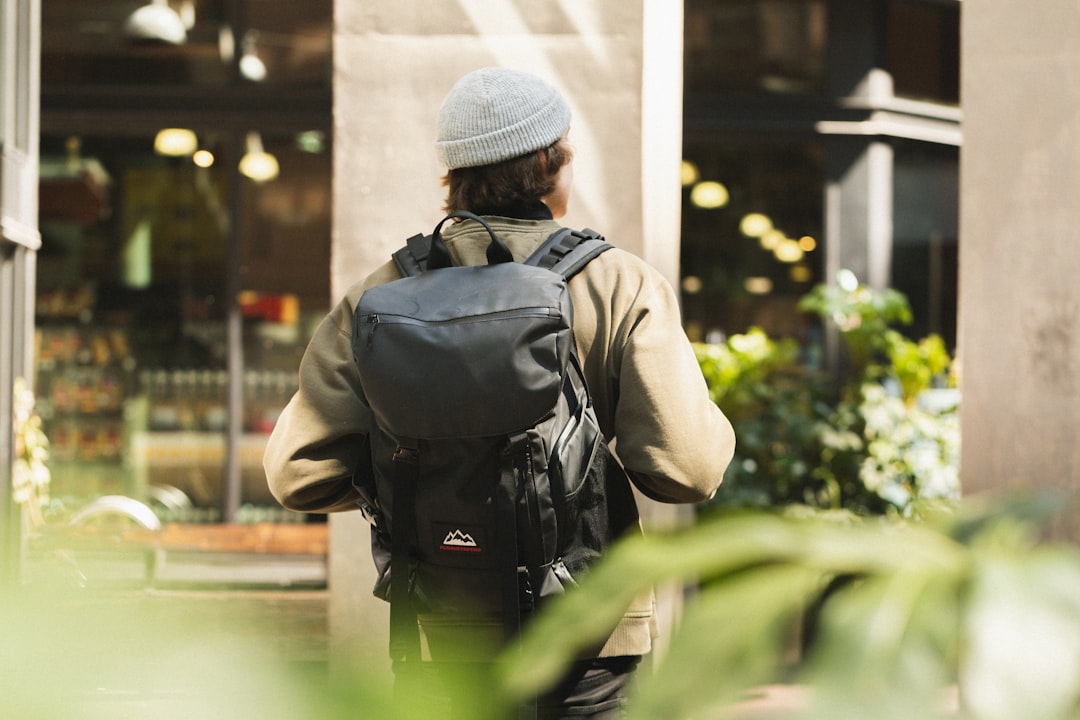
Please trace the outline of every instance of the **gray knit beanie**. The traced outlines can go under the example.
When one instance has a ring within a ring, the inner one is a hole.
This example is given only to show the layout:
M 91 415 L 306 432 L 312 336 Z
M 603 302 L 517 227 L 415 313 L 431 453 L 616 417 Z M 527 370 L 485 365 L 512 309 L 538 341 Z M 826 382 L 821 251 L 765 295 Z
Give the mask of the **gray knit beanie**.
M 484 68 L 467 74 L 457 82 L 444 101 L 438 116 L 438 139 L 436 144 L 440 160 L 450 169 L 493 164 L 524 155 L 549 146 L 562 137 L 570 125 L 571 113 L 569 107 L 559 92 L 538 77 L 523 72 L 502 68 Z

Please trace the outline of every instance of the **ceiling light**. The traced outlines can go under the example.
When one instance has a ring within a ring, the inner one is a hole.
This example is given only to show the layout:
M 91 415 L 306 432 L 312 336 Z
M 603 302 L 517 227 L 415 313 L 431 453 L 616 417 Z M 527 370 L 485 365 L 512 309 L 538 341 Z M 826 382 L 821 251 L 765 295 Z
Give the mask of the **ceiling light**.
M 224 25 L 219 28 L 218 35 L 218 44 L 219 54 L 222 62 L 227 64 L 232 62 L 235 56 L 235 38 L 231 27 Z
M 764 234 L 773 229 L 773 223 L 769 217 L 760 213 L 749 213 L 743 217 L 740 223 L 740 229 L 743 234 L 749 237 L 762 237 Z
M 759 236 L 759 243 L 764 250 L 774 251 L 786 238 L 785 234 L 777 229 L 770 229 Z
M 196 135 L 193 130 L 180 128 L 166 128 L 159 131 L 155 137 L 154 148 L 158 154 L 177 157 L 190 155 L 198 149 L 198 143 Z
M 777 260 L 786 263 L 796 263 L 802 260 L 804 256 L 804 252 L 796 240 L 786 238 L 776 246 L 773 251 Z
M 187 36 L 187 30 L 184 22 L 178 13 L 169 7 L 167 0 L 151 0 L 150 3 L 137 9 L 129 16 L 124 25 L 124 32 L 129 38 L 140 41 L 159 42 L 177 45 L 185 43 Z
M 695 184 L 691 192 L 690 198 L 693 205 L 703 209 L 715 209 L 723 207 L 727 205 L 729 201 L 729 194 L 727 189 L 723 184 L 713 181 L 705 181 Z
M 246 139 L 247 152 L 240 160 L 239 167 L 240 173 L 256 182 L 265 182 L 276 178 L 279 173 L 279 165 L 277 160 L 274 156 L 263 149 L 261 138 L 258 132 L 249 132 Z
M 766 295 L 771 293 L 773 289 L 773 281 L 768 277 L 760 276 L 747 277 L 744 281 L 744 288 L 749 294 L 758 295 Z
M 682 289 L 685 293 L 692 295 L 700 293 L 704 287 L 704 282 L 699 276 L 687 276 L 683 278 L 681 285 Z
M 201 168 L 209 168 L 215 163 L 215 157 L 209 150 L 201 149 L 194 153 L 193 157 L 193 161 L 195 165 Z
M 681 164 L 680 177 L 681 175 L 681 184 L 685 187 L 692 186 L 699 180 L 700 176 L 699 170 L 695 164 L 687 160 L 683 160 Z
M 239 73 L 246 79 L 255 82 L 260 82 L 265 79 L 267 72 L 266 66 L 258 56 L 253 53 L 244 53 L 239 60 Z
M 246 32 L 242 41 L 242 54 L 238 63 L 238 68 L 242 77 L 253 82 L 260 82 L 266 78 L 267 70 L 265 63 L 259 58 L 255 51 L 258 33 L 254 31 Z

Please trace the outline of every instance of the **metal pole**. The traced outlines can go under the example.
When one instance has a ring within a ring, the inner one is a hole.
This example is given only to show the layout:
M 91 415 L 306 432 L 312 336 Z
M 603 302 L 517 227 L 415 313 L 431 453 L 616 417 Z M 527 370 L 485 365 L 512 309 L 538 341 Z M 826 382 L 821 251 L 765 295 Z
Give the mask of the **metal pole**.
M 243 219 L 242 179 L 236 162 L 243 153 L 244 133 L 235 133 L 234 146 L 237 150 L 237 156 L 231 159 L 231 213 L 232 221 L 228 238 L 226 278 L 228 397 L 228 422 L 226 442 L 226 455 L 222 514 L 224 522 L 230 523 L 235 521 L 241 503 L 242 489 L 242 477 L 240 457 L 240 445 L 244 429 L 244 381 L 243 320 L 239 303 L 243 249 L 244 224 Z

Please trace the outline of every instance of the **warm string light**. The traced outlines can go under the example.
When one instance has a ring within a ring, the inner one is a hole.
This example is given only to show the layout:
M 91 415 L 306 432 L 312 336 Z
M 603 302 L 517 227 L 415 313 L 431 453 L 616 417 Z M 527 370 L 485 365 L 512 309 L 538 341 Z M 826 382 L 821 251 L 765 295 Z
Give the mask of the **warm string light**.
M 259 132 L 249 132 L 246 137 L 246 154 L 240 159 L 239 169 L 242 174 L 256 182 L 266 182 L 274 179 L 278 176 L 280 169 L 276 157 L 264 150 Z
M 166 0 L 151 0 L 151 2 L 136 9 L 127 19 L 124 25 L 124 33 L 133 40 L 147 42 L 158 42 L 175 45 L 184 44 L 187 39 L 187 32 L 194 24 L 194 4 L 189 1 L 183 5 L 183 14 L 179 13 L 171 8 Z
M 741 217 L 738 230 L 746 237 L 757 241 L 762 249 L 772 254 L 777 261 L 789 266 L 788 275 L 791 280 L 798 283 L 810 282 L 813 278 L 813 270 L 803 262 L 807 254 L 817 249 L 818 243 L 814 237 L 807 235 L 792 237 L 776 226 L 768 215 L 758 212 L 750 212 Z M 700 171 L 695 163 L 683 159 L 680 172 L 682 186 L 690 189 L 689 200 L 693 206 L 705 210 L 712 210 L 727 207 L 731 199 L 729 189 L 722 183 L 711 180 L 702 180 Z M 750 276 L 743 281 L 744 291 L 754 295 L 768 295 L 774 290 L 774 280 L 765 276 Z M 694 275 L 683 278 L 682 291 L 689 295 L 701 293 L 704 289 L 703 279 Z
M 213 153 L 206 149 L 200 149 L 197 136 L 193 130 L 181 128 L 165 128 L 158 132 L 154 141 L 154 150 L 159 154 L 171 157 L 191 157 L 194 164 L 201 168 L 209 168 L 214 164 L 216 159 Z M 246 177 L 260 183 L 275 179 L 280 174 L 280 167 L 276 157 L 264 149 L 260 134 L 256 132 L 249 132 L 245 139 L 245 152 L 239 163 L 239 171 Z
M 804 235 L 797 239 L 789 237 L 781 230 L 774 227 L 772 220 L 767 216 L 761 213 L 748 213 L 740 220 L 740 231 L 749 238 L 756 238 L 763 249 L 771 252 L 778 261 L 788 264 L 799 263 L 807 253 L 817 248 L 817 241 L 809 235 Z
M 198 138 L 193 130 L 182 128 L 166 128 L 159 131 L 155 137 L 154 148 L 158 154 L 175 157 L 191 156 L 198 148 Z
M 256 45 L 258 38 L 258 31 L 249 30 L 244 34 L 241 44 L 242 53 L 238 63 L 238 69 L 241 76 L 246 79 L 253 82 L 261 82 L 267 77 L 267 68 L 265 64 L 256 52 Z

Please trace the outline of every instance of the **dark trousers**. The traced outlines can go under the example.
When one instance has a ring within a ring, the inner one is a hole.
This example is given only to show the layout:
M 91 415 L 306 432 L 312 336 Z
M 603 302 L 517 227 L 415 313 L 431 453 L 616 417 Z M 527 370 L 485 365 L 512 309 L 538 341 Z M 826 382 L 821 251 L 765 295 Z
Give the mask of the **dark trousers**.
M 395 666 L 395 696 L 402 719 L 423 718 L 427 720 L 506 720 L 534 715 L 498 708 L 492 666 L 482 663 L 423 663 L 418 666 Z M 640 659 L 636 656 L 592 659 L 575 663 L 556 686 L 537 699 L 535 713 L 536 720 L 618 720 L 623 717 L 626 693 Z

